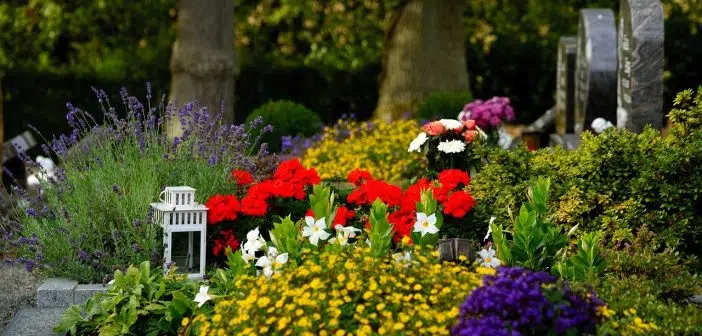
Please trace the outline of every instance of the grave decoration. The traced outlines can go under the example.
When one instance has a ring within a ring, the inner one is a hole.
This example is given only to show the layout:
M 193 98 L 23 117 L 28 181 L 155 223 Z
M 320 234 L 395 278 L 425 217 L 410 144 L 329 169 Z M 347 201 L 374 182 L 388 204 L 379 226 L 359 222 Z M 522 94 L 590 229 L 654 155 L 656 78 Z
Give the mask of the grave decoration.
M 161 194 L 159 203 L 152 203 L 154 223 L 160 225 L 164 232 L 164 270 L 167 271 L 172 265 L 176 265 L 176 273 L 186 273 L 191 280 L 205 277 L 207 220 L 207 207 L 194 201 L 196 189 L 185 186 L 167 187 Z

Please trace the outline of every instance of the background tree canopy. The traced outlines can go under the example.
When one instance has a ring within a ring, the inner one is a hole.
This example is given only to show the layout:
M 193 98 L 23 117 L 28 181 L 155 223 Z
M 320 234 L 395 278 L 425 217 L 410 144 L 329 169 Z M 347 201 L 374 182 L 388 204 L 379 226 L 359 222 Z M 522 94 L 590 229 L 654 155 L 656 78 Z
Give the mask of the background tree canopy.
M 0 3 L 0 63 L 5 107 L 6 139 L 24 130 L 28 120 L 50 135 L 62 131 L 65 101 L 94 110 L 96 102 L 89 86 L 101 87 L 115 96 L 122 85 L 134 93 L 143 95 L 145 82 L 150 80 L 159 95 L 167 93 L 170 81 L 169 62 L 177 13 L 175 0 L 63 0 L 11 0 Z M 407 0 L 349 0 L 339 1 L 277 0 L 233 0 L 235 7 L 235 23 L 238 70 L 235 108 L 237 120 L 242 121 L 257 106 L 272 99 L 286 99 L 298 102 L 319 113 L 324 121 L 330 122 L 343 113 L 354 113 L 362 118 L 369 117 L 377 104 L 385 32 L 398 9 L 406 4 Z M 553 105 L 557 41 L 560 36 L 576 34 L 578 9 L 586 7 L 618 8 L 618 0 L 583 1 L 579 0 L 466 0 L 462 24 L 466 41 L 466 60 L 473 96 L 480 99 L 502 94 L 513 99 L 520 122 L 530 122 Z M 666 102 L 672 101 L 674 93 L 699 83 L 698 74 L 702 72 L 699 28 L 702 24 L 702 2 L 694 0 L 664 0 L 666 19 Z

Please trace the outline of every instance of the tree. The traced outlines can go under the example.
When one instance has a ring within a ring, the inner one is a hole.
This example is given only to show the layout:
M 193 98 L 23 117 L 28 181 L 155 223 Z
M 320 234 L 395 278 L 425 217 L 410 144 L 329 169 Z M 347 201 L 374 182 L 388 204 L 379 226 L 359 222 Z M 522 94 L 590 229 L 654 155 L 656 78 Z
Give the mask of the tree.
M 384 69 L 381 78 L 380 94 L 375 116 L 387 120 L 399 117 L 408 111 L 416 110 L 421 101 L 433 92 L 446 91 L 464 91 L 469 90 L 468 76 L 465 58 L 465 38 L 463 32 L 462 0 L 408 0 L 396 14 L 392 24 L 387 31 L 384 47 L 383 64 Z
M 190 101 L 197 101 L 202 106 L 206 106 L 211 113 L 219 112 L 221 103 L 223 105 L 223 121 L 232 123 L 234 119 L 233 103 L 234 94 L 235 59 L 234 42 L 234 5 L 232 0 L 211 0 L 205 4 L 198 0 L 179 0 L 176 29 L 176 40 L 174 44 L 170 64 L 172 79 L 169 101 L 181 104 Z M 179 120 L 175 117 L 175 123 L 169 126 L 169 136 L 180 136 Z

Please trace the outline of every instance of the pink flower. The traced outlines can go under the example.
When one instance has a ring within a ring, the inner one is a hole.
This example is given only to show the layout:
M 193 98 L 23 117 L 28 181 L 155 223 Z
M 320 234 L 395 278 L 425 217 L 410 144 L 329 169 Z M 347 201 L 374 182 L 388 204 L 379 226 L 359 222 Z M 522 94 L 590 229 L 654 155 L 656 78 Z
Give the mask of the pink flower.
M 424 132 L 432 136 L 435 136 L 443 134 L 446 130 L 446 129 L 439 121 L 435 121 L 427 124 L 423 127 Z

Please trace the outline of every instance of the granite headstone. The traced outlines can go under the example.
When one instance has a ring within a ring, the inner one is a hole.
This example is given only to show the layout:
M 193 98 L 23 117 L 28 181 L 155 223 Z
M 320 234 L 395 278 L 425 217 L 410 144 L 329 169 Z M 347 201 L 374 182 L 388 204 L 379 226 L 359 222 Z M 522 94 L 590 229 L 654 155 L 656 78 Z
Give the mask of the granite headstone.
M 616 119 L 616 100 L 617 54 L 617 35 L 614 18 L 614 13 L 608 9 L 581 9 L 577 41 L 575 87 L 575 132 L 579 134 L 589 128 L 594 119 L 601 117 L 611 121 Z
M 575 117 L 574 112 L 574 98 L 575 86 L 574 86 L 577 38 L 574 36 L 563 36 L 559 40 L 557 55 L 557 72 L 556 95 L 556 132 L 561 135 L 574 132 Z
M 617 126 L 635 132 L 641 132 L 647 124 L 659 129 L 663 127 L 663 68 L 664 46 L 664 19 L 662 6 L 660 0 L 620 0 L 619 38 L 619 62 L 617 96 Z

